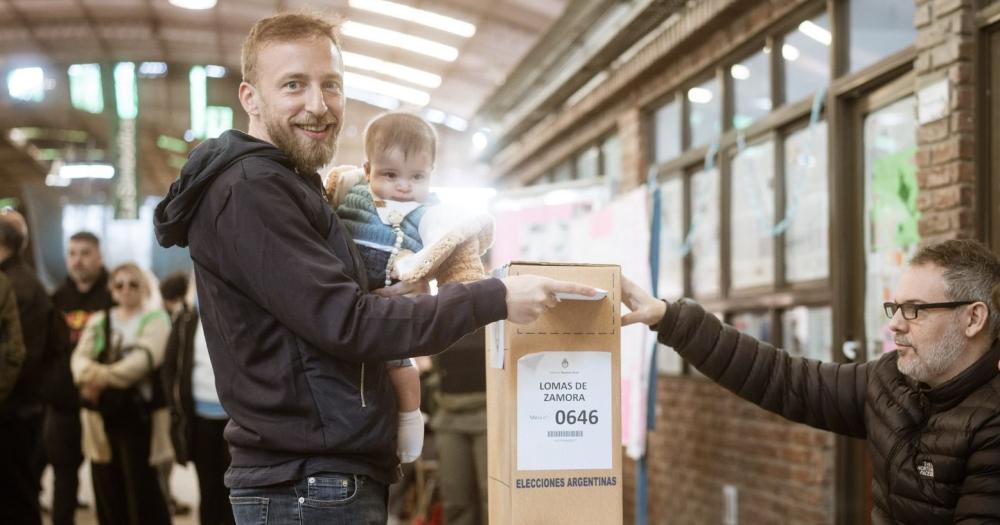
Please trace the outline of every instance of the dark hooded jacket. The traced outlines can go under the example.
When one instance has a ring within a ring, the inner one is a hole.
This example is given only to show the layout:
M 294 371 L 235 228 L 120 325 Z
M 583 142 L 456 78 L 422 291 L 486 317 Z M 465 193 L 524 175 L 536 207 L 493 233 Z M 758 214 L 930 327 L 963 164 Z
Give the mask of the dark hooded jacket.
M 44 383 L 47 373 L 57 361 L 60 349 L 58 339 L 58 321 L 48 294 L 33 270 L 20 255 L 14 255 L 0 263 L 0 269 L 8 278 L 16 296 L 21 330 L 25 349 L 25 359 L 16 385 L 4 403 L 0 404 L 0 419 L 41 417 L 44 406 Z
M 393 481 L 398 462 L 395 453 L 397 414 L 396 398 L 383 361 L 440 352 L 466 333 L 506 316 L 505 287 L 497 280 L 442 286 L 437 295 L 386 299 L 363 292 L 364 271 L 350 238 L 324 198 L 318 174 L 297 175 L 287 157 L 274 146 L 234 130 L 196 147 L 155 215 L 156 234 L 161 246 L 189 245 L 194 264 L 202 318 L 221 403 L 232 419 L 224 432 L 232 453 L 232 464 L 225 481 L 229 487 L 253 487 L 285 482 L 325 470 L 367 475 L 383 482 Z
M 729 327 L 694 303 L 685 301 L 670 304 L 658 328 L 660 342 L 674 348 L 701 372 L 739 396 L 788 419 L 867 441 L 874 474 L 872 522 L 876 524 L 903 524 L 1000 523 L 1000 377 L 997 369 L 1000 347 L 996 342 L 985 356 L 950 381 L 933 388 L 910 379 L 897 370 L 897 352 L 889 352 L 877 360 L 858 364 L 837 364 L 797 358 Z

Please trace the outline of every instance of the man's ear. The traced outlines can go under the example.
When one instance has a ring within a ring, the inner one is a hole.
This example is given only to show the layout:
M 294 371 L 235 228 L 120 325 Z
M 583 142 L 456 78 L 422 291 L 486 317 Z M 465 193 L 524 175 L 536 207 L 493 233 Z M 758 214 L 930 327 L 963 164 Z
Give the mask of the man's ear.
M 249 115 L 255 117 L 259 117 L 260 111 L 258 105 L 258 99 L 255 87 L 247 82 L 244 81 L 240 84 L 238 93 L 240 102 L 245 112 Z
M 968 321 L 965 331 L 966 336 L 970 338 L 977 336 L 981 332 L 989 329 L 989 310 L 986 304 L 982 302 L 977 302 L 970 305 Z

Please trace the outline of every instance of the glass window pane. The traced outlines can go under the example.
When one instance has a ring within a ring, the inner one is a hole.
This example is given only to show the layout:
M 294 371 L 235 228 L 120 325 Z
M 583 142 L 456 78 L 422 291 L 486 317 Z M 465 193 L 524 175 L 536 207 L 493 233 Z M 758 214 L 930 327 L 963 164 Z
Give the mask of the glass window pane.
M 825 13 L 810 20 L 804 21 L 795 30 L 784 35 L 782 54 L 784 73 L 785 102 L 794 102 L 808 96 L 814 95 L 820 88 L 828 83 L 830 75 L 829 54 L 833 39 L 830 29 L 828 17 Z
M 621 157 L 621 144 L 617 133 L 607 138 L 601 146 L 603 157 L 603 164 L 601 174 L 613 180 L 620 180 L 622 172 Z
M 851 72 L 859 70 L 878 61 L 883 58 L 912 44 L 916 36 L 916 29 L 913 22 L 916 7 L 914 0 L 851 0 L 849 7 L 849 63 Z
M 793 356 L 823 361 L 832 361 L 832 311 L 829 306 L 815 307 L 799 306 L 783 312 L 781 317 L 783 341 L 782 348 Z
M 893 299 L 897 283 L 906 262 L 914 252 L 920 240 L 918 225 L 920 214 L 917 206 L 918 186 L 914 156 L 916 149 L 916 135 L 915 98 L 911 96 L 870 113 L 864 119 L 865 204 L 864 225 L 866 264 L 866 283 L 865 314 L 869 359 L 875 359 L 895 346 L 881 304 Z
M 552 176 L 552 182 L 565 182 L 573 179 L 573 166 L 571 161 L 567 160 L 558 165 L 554 170 Z
M 814 125 L 793 133 L 786 138 L 784 155 L 785 181 L 785 219 L 787 226 L 785 233 L 786 277 L 788 281 L 795 282 L 826 278 L 828 274 L 829 261 L 828 248 L 828 229 L 827 126 L 825 122 L 819 122 Z
M 754 121 L 770 112 L 772 108 L 769 57 L 763 50 L 743 61 L 735 64 L 730 67 L 729 73 L 732 78 L 734 107 L 733 126 L 738 129 L 747 127 Z
M 721 109 L 721 98 L 717 80 L 714 78 L 700 85 L 690 88 L 686 93 L 689 110 L 688 122 L 691 140 L 690 147 L 696 147 L 711 143 L 720 135 Z
M 683 296 L 683 258 L 685 254 L 684 240 L 685 235 L 684 224 L 683 180 L 679 177 L 674 177 L 661 185 L 660 189 L 661 201 L 661 215 L 659 273 L 657 295 L 672 300 Z
M 695 297 L 715 296 L 720 290 L 720 177 L 717 168 L 710 171 L 701 171 L 693 175 L 691 181 L 691 191 L 692 207 L 691 228 L 692 244 L 691 249 L 693 264 L 691 279 L 692 291 Z
M 734 157 L 732 163 L 731 236 L 731 277 L 733 289 L 772 284 L 774 275 L 773 237 L 774 213 L 774 143 L 769 141 L 748 147 Z
M 760 341 L 771 343 L 772 333 L 769 314 L 762 312 L 748 312 L 746 313 L 735 314 L 731 316 L 731 326 L 742 332 L 755 338 Z
M 681 143 L 680 112 L 679 105 L 675 100 L 655 110 L 653 123 L 654 143 L 654 159 L 657 164 L 671 160 L 681 153 Z
M 597 177 L 599 170 L 599 151 L 596 145 L 585 150 L 576 157 L 576 179 L 588 179 Z

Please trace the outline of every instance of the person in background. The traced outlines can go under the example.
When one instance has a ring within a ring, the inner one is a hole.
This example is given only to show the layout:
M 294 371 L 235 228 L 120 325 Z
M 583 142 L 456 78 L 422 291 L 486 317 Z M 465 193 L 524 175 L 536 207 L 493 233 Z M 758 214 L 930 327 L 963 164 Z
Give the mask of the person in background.
M 38 524 L 41 519 L 38 497 L 40 490 L 40 465 L 43 465 L 41 442 L 44 412 L 43 381 L 46 370 L 52 366 L 57 353 L 53 332 L 55 318 L 50 298 L 35 274 L 22 257 L 28 241 L 27 223 L 18 212 L 8 209 L 0 213 L 0 270 L 8 279 L 14 291 L 25 352 L 22 367 L 16 383 L 6 400 L 0 406 L 0 454 L 3 458 L 3 473 L 0 477 L 0 516 L 7 515 L 9 520 L 0 520 L 6 523 Z
M 108 282 L 108 274 L 103 264 L 100 241 L 92 232 L 80 231 L 69 237 L 66 256 L 67 277 L 52 296 L 53 305 L 62 321 L 60 329 L 64 343 L 58 360 L 50 372 L 48 394 L 48 408 L 45 421 L 44 444 L 47 459 L 53 468 L 54 486 L 52 504 L 52 525 L 73 525 L 75 512 L 78 506 L 79 469 L 83 461 L 81 447 L 80 398 L 70 370 L 70 358 L 92 313 L 110 309 L 114 305 Z
M 150 292 L 146 274 L 136 264 L 126 263 L 115 268 L 110 276 L 112 294 L 117 305 L 91 316 L 72 355 L 71 364 L 74 379 L 79 386 L 84 407 L 81 411 L 83 455 L 90 460 L 98 517 L 102 525 L 170 524 L 170 515 L 158 481 L 156 465 L 174 460 L 169 433 L 170 422 L 164 392 L 157 371 L 163 360 L 170 329 L 170 319 L 163 310 L 146 307 Z
M 25 356 L 25 350 L 21 332 L 16 299 L 10 282 L 4 274 L 0 273 L 0 404 L 5 401 L 16 384 L 22 368 Z
M 893 300 L 883 304 L 897 348 L 876 360 L 849 364 L 829 363 L 795 357 L 727 326 L 689 299 L 668 303 L 654 298 L 628 279 L 623 279 L 623 302 L 632 311 L 623 317 L 622 324 L 645 323 L 657 331 L 660 343 L 672 347 L 703 374 L 752 403 L 794 421 L 860 439 L 866 439 L 873 468 L 871 522 L 878 524 L 905 524 L 1000 523 L 1000 376 L 995 365 L 1000 357 L 1000 259 L 981 243 L 971 240 L 950 240 L 920 248 L 901 276 Z
M 229 492 L 224 483 L 224 476 L 231 460 L 223 433 L 229 418 L 219 401 L 204 333 L 197 310 L 187 303 L 189 280 L 186 273 L 175 273 L 164 279 L 159 286 L 164 304 L 173 317 L 173 328 L 167 345 L 162 374 L 171 409 L 171 435 L 177 463 L 184 464 L 193 460 L 197 474 L 199 490 L 199 518 L 202 525 L 233 525 L 235 521 L 229 501 Z

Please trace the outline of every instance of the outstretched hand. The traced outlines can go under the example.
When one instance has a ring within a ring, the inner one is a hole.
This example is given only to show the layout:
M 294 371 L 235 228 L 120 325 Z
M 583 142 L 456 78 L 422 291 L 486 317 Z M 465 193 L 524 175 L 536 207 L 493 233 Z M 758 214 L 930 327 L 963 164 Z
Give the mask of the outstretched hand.
M 652 296 L 637 284 L 623 276 L 622 281 L 622 303 L 632 311 L 622 316 L 621 322 L 622 326 L 638 323 L 653 325 L 661 321 L 666 311 L 666 303 Z
M 597 291 L 591 287 L 534 275 L 508 276 L 502 280 L 507 289 L 506 299 L 509 321 L 519 324 L 529 323 L 535 320 L 547 310 L 559 304 L 555 293 L 567 293 L 588 296 L 596 295 Z

